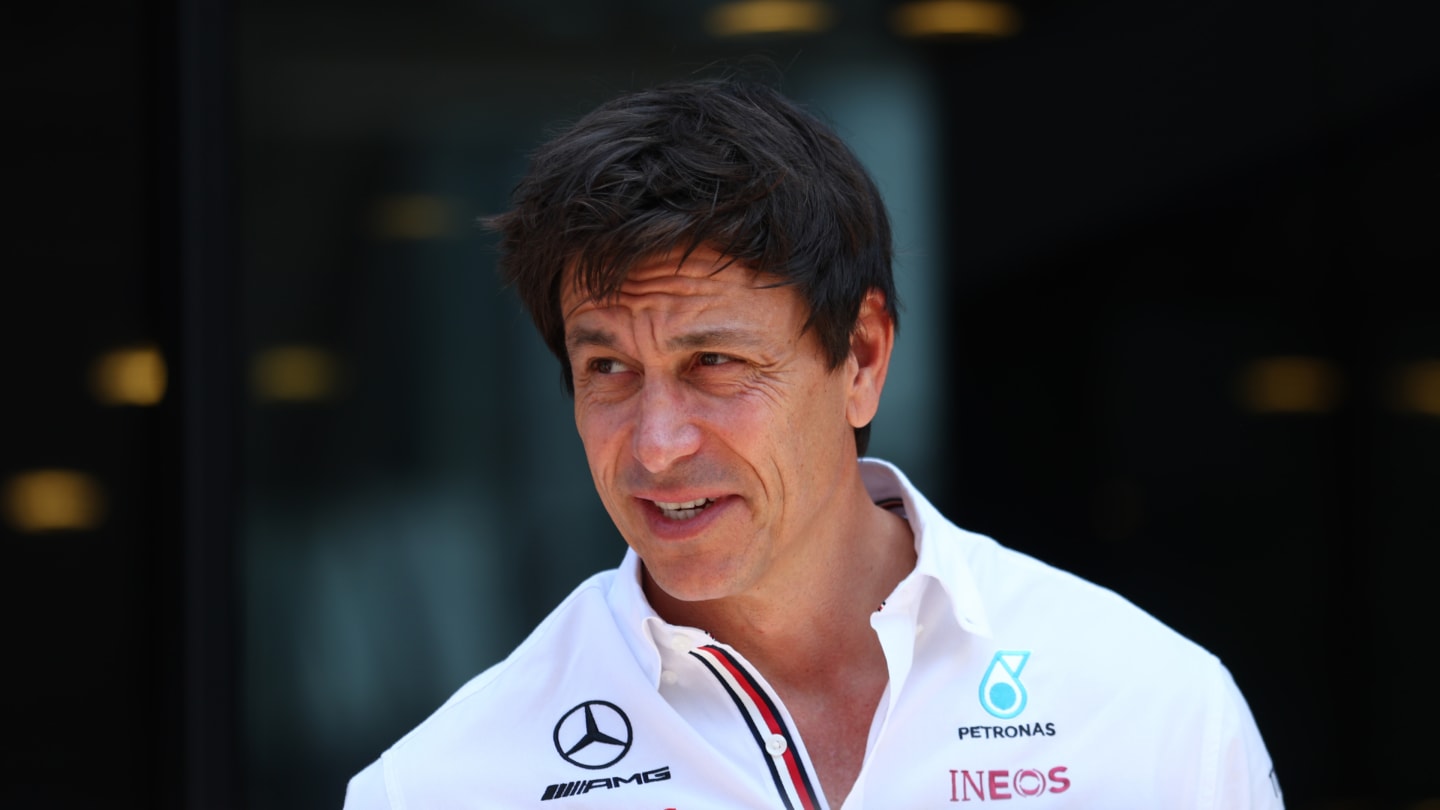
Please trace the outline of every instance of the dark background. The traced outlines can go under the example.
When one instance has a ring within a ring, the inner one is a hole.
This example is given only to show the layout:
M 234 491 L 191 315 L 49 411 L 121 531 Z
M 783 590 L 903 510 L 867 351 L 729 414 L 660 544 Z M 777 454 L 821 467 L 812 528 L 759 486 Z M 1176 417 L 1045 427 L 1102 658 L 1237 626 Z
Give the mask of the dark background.
M 1292 808 L 1434 808 L 1440 697 L 1430 670 L 1440 516 L 1440 322 L 1436 311 L 1440 169 L 1440 12 L 1424 3 L 1101 1 L 1012 3 L 1024 25 L 1009 38 L 904 39 L 888 26 L 890 3 L 833 2 L 833 25 L 819 33 L 719 39 L 699 23 L 714 3 L 213 1 L 25 6 L 5 12 L 6 250 L 0 479 L 54 466 L 85 471 L 105 489 L 106 519 L 90 530 L 27 533 L 4 521 L 5 727 L 12 744 L 0 793 L 4 807 L 339 807 L 346 778 L 513 644 L 585 574 L 618 561 L 620 547 L 590 491 L 552 363 L 493 276 L 493 244 L 468 221 L 498 207 L 547 129 L 622 90 L 755 52 L 769 56 L 793 93 L 824 107 L 858 76 L 897 76 L 922 99 L 903 122 L 872 121 L 884 144 L 921 144 L 929 207 L 900 206 L 896 220 L 923 221 L 925 278 L 900 339 L 936 417 L 919 437 L 903 414 L 881 413 L 876 437 L 955 521 L 1115 589 L 1222 657 L 1249 699 Z M 138 342 L 158 344 L 170 370 L 165 398 L 153 407 L 104 407 L 86 389 L 85 371 L 101 351 Z M 259 382 L 269 350 L 326 346 L 309 375 L 334 379 L 319 397 L 284 399 Z

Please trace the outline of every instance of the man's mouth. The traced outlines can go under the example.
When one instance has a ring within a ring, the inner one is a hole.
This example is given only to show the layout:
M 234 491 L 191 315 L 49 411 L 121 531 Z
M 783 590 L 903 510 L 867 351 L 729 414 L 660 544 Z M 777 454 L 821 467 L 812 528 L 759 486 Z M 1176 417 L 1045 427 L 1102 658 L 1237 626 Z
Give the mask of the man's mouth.
M 654 505 L 658 508 L 663 516 L 671 520 L 682 521 L 692 519 L 714 502 L 715 498 L 704 498 L 700 499 L 682 502 L 667 502 L 653 501 Z

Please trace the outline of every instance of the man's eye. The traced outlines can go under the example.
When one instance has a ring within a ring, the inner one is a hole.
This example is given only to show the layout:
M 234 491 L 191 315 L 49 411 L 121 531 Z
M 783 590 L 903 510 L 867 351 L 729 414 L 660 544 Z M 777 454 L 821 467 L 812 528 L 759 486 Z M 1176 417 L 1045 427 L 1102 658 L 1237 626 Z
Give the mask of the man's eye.
M 733 357 L 717 353 L 702 353 L 697 358 L 697 364 L 703 366 L 717 366 L 735 361 Z
M 594 360 L 589 363 L 590 370 L 595 374 L 606 375 L 622 373 L 628 369 L 624 364 L 616 360 L 609 358 L 603 358 Z

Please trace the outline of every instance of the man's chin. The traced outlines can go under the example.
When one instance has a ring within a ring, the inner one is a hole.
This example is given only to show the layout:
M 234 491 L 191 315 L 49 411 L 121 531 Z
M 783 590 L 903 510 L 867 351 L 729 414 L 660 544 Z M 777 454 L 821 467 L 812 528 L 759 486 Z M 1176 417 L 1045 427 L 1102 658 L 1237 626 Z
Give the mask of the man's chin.
M 667 602 L 678 603 L 701 603 L 722 599 L 733 594 L 734 590 L 733 578 L 726 576 L 718 576 L 713 572 L 677 571 L 661 566 L 652 567 L 646 564 L 642 580 L 644 590 L 652 605 L 658 608 Z

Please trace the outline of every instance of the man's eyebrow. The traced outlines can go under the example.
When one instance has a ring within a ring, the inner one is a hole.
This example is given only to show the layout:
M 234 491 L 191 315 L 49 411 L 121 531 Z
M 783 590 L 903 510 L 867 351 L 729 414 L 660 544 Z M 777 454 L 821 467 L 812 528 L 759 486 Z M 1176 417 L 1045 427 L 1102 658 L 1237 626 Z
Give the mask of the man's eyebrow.
M 761 336 L 749 330 L 725 327 L 681 334 L 667 341 L 667 347 L 672 350 L 683 349 L 703 349 L 726 346 L 744 348 L 751 348 L 761 345 L 763 341 Z
M 613 334 L 602 329 L 584 328 L 577 328 L 567 334 L 565 342 L 567 349 L 573 351 L 579 348 L 589 346 L 597 346 L 603 348 L 614 348 L 616 340 Z

